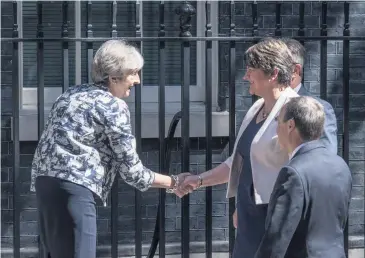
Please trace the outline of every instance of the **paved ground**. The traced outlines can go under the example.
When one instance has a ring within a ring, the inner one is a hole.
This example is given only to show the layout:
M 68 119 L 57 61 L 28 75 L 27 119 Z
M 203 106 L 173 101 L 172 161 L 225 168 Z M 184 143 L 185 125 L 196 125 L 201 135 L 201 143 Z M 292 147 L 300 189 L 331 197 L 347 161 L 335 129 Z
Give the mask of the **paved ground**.
M 364 253 L 365 253 L 365 249 L 353 249 L 349 251 L 349 258 L 365 258 Z M 228 253 L 213 253 L 212 257 L 215 258 L 229 258 L 229 257 Z M 2 254 L 1 257 L 8 258 L 12 257 L 12 250 L 8 249 L 10 250 L 2 250 Z M 201 254 L 193 253 L 195 254 L 190 254 L 190 258 L 205 258 L 205 254 L 203 253 L 199 253 Z M 24 251 L 25 250 L 21 250 L 23 251 L 21 257 L 28 258 L 33 258 L 36 256 L 32 255 L 28 254 L 28 255 L 23 253 Z M 181 255 L 166 255 L 165 258 L 181 258 Z M 135 256 L 123 256 L 123 258 L 135 258 Z M 105 256 L 105 258 L 110 258 L 110 256 Z M 155 255 L 155 258 L 158 258 L 158 255 Z M 98 256 L 99 258 L 103 258 L 103 256 Z M 36 253 L 37 250 L 32 250 Z
M 37 257 L 38 252 L 37 248 L 21 248 L 21 257 L 24 258 L 32 258 Z M 350 249 L 349 252 L 349 258 L 365 258 L 365 249 L 363 248 L 361 249 Z M 4 258 L 13 258 L 12 251 L 12 249 L 7 248 L 3 249 L 2 247 L 1 251 L 1 255 L 0 256 Z M 211 256 L 214 258 L 229 258 L 229 257 L 228 253 L 220 252 L 216 252 Z M 205 253 L 191 253 L 189 258 L 206 258 Z M 181 254 L 176 254 L 174 255 L 166 255 L 165 258 L 181 258 Z M 96 257 L 101 258 L 110 258 L 110 254 L 108 255 L 104 254 L 100 254 Z M 120 256 L 120 258 L 135 258 L 135 256 Z M 155 258 L 159 258 L 158 254 L 157 253 L 154 257 Z M 142 257 L 146 257 L 145 255 Z
M 365 253 L 365 249 L 351 249 L 353 250 L 349 250 L 349 258 L 365 258 L 364 253 Z M 212 257 L 215 258 L 229 258 L 229 257 L 228 253 L 213 253 Z M 191 253 L 190 258 L 205 258 L 205 254 L 192 254 Z M 165 258 L 181 258 L 181 255 L 166 255 Z M 131 256 L 130 256 L 128 257 L 122 257 L 125 258 L 136 258 Z M 156 258 L 158 258 L 158 255 L 155 255 Z

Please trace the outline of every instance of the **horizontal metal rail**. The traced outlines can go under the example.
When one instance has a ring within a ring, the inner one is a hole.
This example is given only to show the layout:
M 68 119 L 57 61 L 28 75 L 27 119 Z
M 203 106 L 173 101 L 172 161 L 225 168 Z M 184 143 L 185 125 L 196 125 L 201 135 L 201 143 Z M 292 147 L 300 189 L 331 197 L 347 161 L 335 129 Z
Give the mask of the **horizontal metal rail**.
M 184 38 L 180 37 L 125 37 L 116 37 L 112 39 L 115 39 L 124 40 L 132 42 L 149 41 L 175 41 L 179 42 L 184 41 L 258 41 L 268 37 L 256 37 L 244 36 L 242 37 L 188 37 Z M 110 37 L 97 37 L 93 38 L 1 38 L 1 42 L 34 42 L 39 41 L 52 42 L 56 41 L 57 42 L 76 42 L 80 41 L 85 42 L 103 42 L 111 39 Z M 290 37 L 297 40 L 314 41 L 320 41 L 325 40 L 329 41 L 342 40 L 365 41 L 365 36 L 294 36 Z

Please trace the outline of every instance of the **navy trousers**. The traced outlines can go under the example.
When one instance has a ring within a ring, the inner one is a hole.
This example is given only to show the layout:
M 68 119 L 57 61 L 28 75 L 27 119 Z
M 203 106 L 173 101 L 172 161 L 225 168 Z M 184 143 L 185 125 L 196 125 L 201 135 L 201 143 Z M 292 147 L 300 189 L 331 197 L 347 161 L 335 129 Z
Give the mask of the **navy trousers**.
M 238 226 L 237 231 L 232 258 L 254 258 L 256 251 L 257 251 L 265 232 L 265 221 L 267 213 L 268 204 L 264 204 L 256 205 L 253 196 L 253 186 L 240 185 L 240 191 L 237 206 L 237 212 Z
M 95 199 L 93 194 L 89 189 L 71 182 L 53 177 L 41 176 L 36 179 L 36 192 L 39 215 L 40 238 L 45 252 L 48 258 L 96 258 L 96 212 Z

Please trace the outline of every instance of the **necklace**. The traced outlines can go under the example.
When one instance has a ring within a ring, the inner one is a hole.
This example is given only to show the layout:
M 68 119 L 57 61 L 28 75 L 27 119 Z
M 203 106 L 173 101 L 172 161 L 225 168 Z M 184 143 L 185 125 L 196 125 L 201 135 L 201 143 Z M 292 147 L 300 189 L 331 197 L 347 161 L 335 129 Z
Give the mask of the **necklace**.
M 262 117 L 264 121 L 268 116 L 270 113 L 272 108 L 268 111 L 265 110 L 265 103 L 262 108 Z
M 263 109 L 262 114 L 263 119 L 266 119 L 267 115 L 265 111 Z
M 262 118 L 265 119 L 267 118 L 267 112 L 266 114 L 265 110 L 263 106 L 262 113 Z
M 264 121 L 268 116 L 273 108 L 274 105 L 276 104 L 274 103 L 273 107 L 272 105 L 269 110 L 265 110 L 266 104 L 265 106 L 265 102 L 262 107 L 262 117 Z

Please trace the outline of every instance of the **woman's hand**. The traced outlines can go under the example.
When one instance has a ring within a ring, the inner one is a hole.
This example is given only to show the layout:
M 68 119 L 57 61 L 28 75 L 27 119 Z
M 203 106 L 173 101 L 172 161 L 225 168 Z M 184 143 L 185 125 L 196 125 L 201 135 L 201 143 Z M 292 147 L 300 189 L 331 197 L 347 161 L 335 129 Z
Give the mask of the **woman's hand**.
M 177 174 L 178 180 L 178 184 L 177 189 L 173 192 L 180 198 L 181 198 L 187 194 L 192 192 L 193 190 L 192 188 L 188 187 L 182 187 L 182 186 L 187 178 L 192 175 L 190 173 L 186 172 L 187 173 L 182 173 L 178 175 Z
M 232 216 L 233 218 L 233 225 L 235 229 L 236 227 L 236 230 L 238 226 L 237 213 L 237 208 L 236 208 Z

